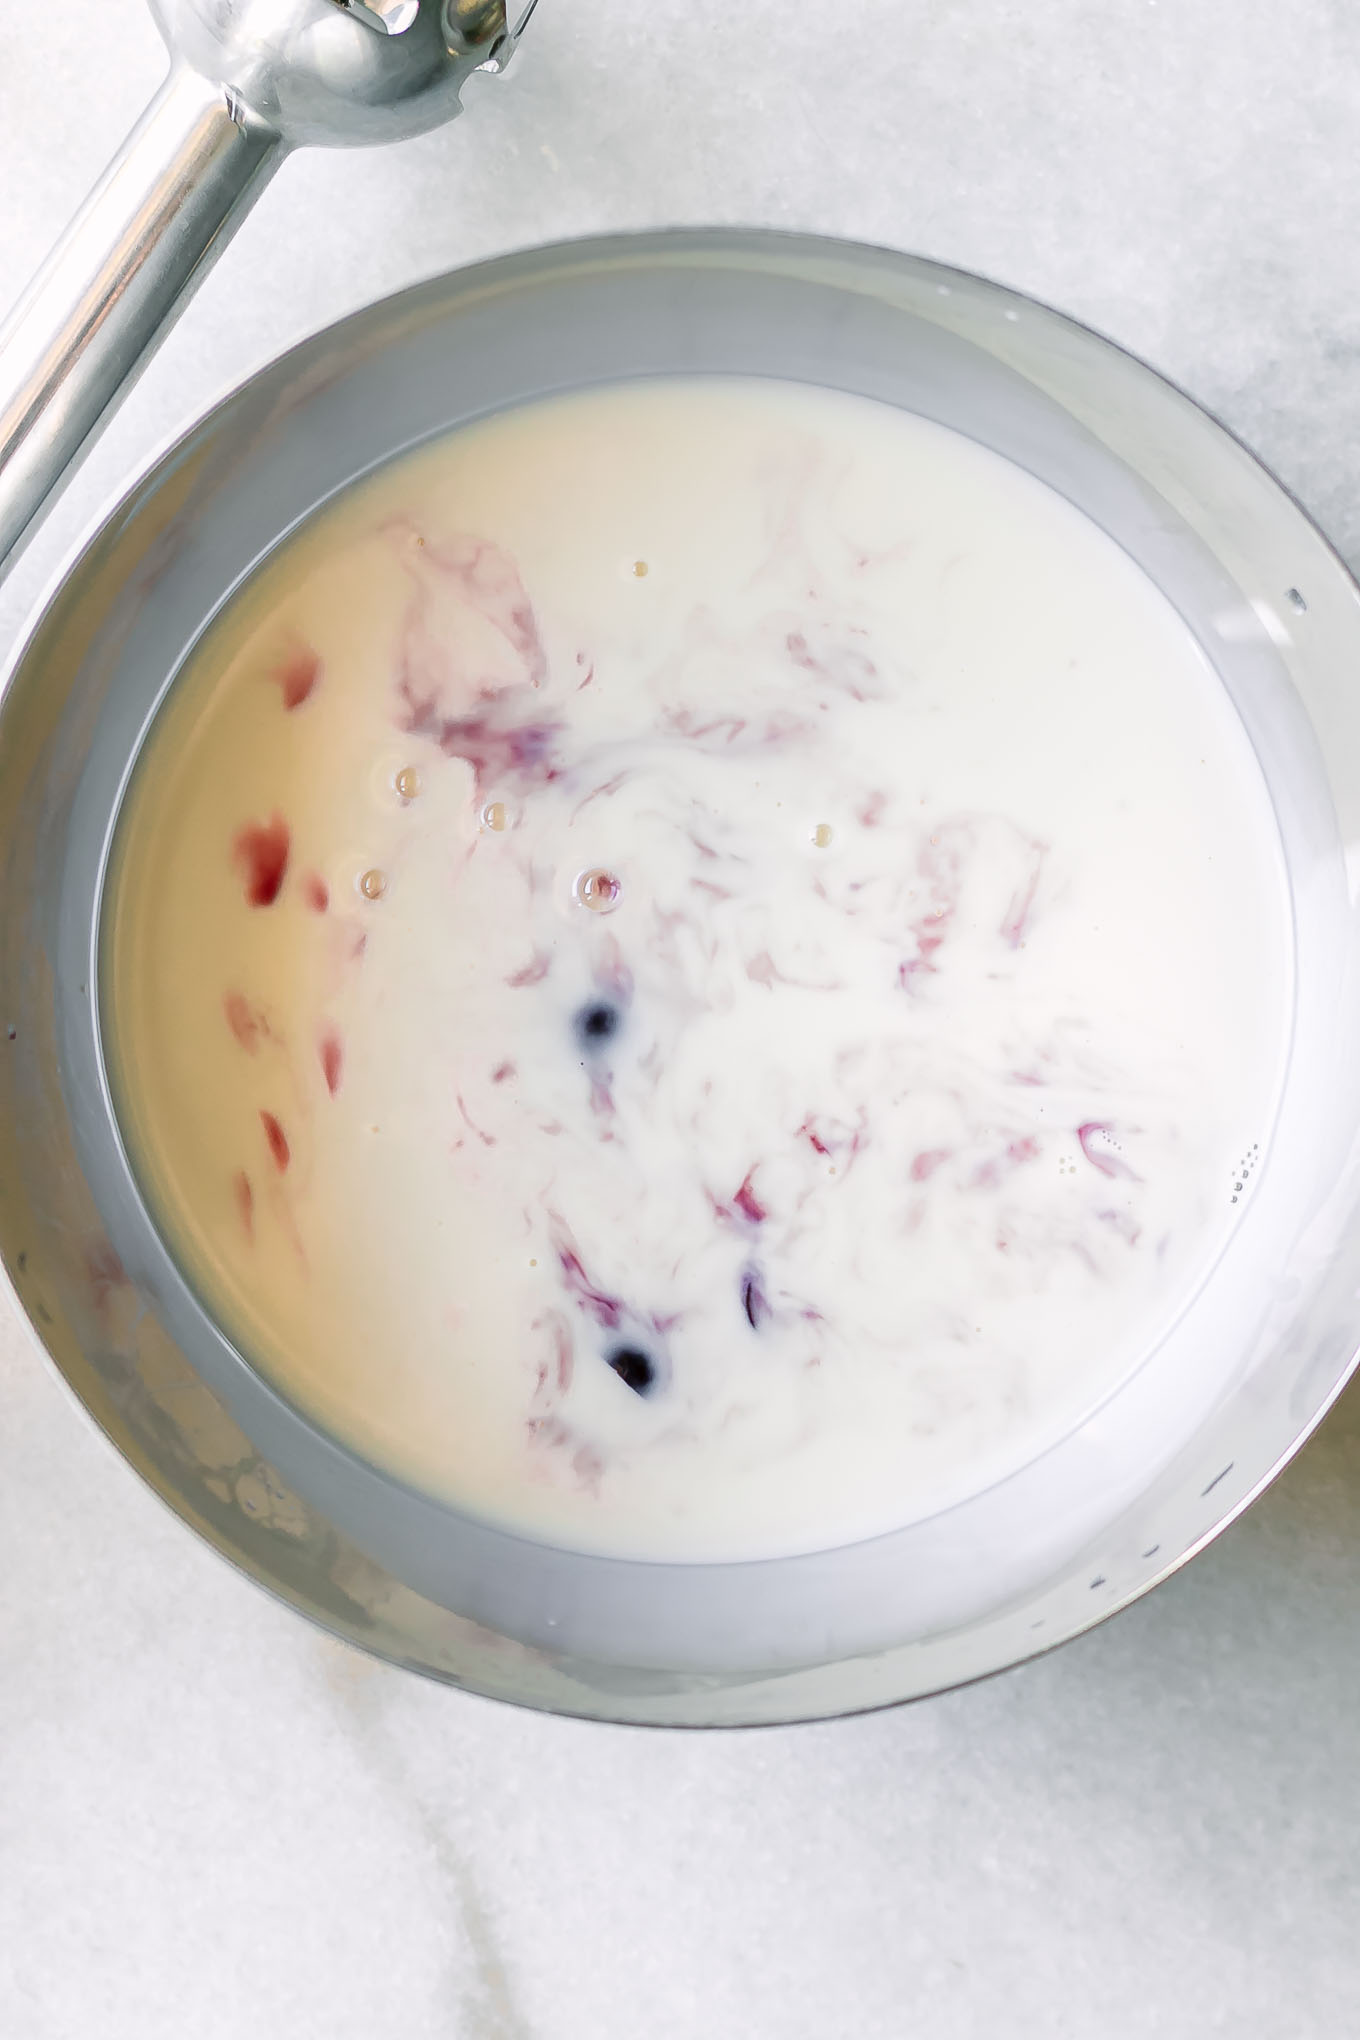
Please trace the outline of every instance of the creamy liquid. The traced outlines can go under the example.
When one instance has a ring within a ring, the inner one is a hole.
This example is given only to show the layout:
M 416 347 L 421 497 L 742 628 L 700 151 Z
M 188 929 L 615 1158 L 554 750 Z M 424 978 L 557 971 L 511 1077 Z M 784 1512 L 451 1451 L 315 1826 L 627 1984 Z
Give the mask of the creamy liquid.
M 730 1558 L 821 1547 L 883 1531 L 955 1501 L 1036 1455 L 1108 1393 L 1191 1300 L 1229 1236 L 1270 1127 L 1287 1035 L 1291 935 L 1273 817 L 1249 745 L 1216 677 L 1173 610 L 1114 542 L 1036 480 L 960 435 L 863 399 L 787 385 L 708 380 L 632 384 L 545 402 L 471 427 L 359 487 L 279 553 L 197 650 L 153 733 L 122 828 L 105 990 L 123 1117 L 143 1180 L 187 1271 L 251 1360 L 322 1426 L 411 1482 L 528 1535 L 626 1556 Z

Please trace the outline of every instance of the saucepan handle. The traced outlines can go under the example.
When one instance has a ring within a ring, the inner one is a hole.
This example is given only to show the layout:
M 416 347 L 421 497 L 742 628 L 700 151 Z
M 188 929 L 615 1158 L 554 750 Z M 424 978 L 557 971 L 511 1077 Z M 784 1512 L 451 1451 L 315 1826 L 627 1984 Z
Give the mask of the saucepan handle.
M 0 330 L 0 575 L 5 571 L 68 470 L 111 412 L 177 312 L 215 258 L 285 152 L 279 135 L 247 111 L 230 91 L 177 64 L 122 148 Z

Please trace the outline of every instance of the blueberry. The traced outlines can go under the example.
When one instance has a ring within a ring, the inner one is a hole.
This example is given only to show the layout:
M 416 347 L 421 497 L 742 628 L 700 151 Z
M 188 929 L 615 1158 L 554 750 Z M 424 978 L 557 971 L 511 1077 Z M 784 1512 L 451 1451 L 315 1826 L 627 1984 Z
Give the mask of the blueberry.
M 575 1024 L 578 1035 L 584 1045 L 589 1049 L 595 1048 L 612 1038 L 618 1030 L 621 1016 L 618 1007 L 606 1002 L 593 1002 L 582 1008 L 577 1014 Z
M 618 1346 L 605 1356 L 607 1363 L 627 1387 L 640 1396 L 646 1396 L 656 1383 L 656 1369 L 650 1357 L 641 1349 L 630 1346 Z

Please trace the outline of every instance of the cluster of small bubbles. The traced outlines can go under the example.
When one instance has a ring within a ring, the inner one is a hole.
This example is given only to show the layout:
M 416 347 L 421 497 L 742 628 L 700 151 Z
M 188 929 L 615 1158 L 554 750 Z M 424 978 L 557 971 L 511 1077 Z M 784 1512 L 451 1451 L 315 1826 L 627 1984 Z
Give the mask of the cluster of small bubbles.
M 819 822 L 813 829 L 811 839 L 814 845 L 819 848 L 828 848 L 833 840 L 833 828 L 828 822 Z
M 1064 1155 L 1059 1162 L 1059 1174 L 1076 1175 L 1078 1168 L 1074 1157 Z
M 1235 1168 L 1231 1203 L 1236 1205 L 1245 1189 L 1247 1182 L 1259 1159 L 1259 1145 L 1254 1143 L 1245 1156 Z
M 601 914 L 612 912 L 619 903 L 622 893 L 621 883 L 614 874 L 602 868 L 594 868 L 578 875 L 573 888 L 574 896 L 578 903 L 593 912 Z
M 488 802 L 483 808 L 481 814 L 481 823 L 486 830 L 499 833 L 505 831 L 509 825 L 509 813 L 505 804 L 499 800 Z
M 416 768 L 408 765 L 400 769 L 396 774 L 394 780 L 395 790 L 404 804 L 414 800 L 420 792 L 420 778 Z
M 384 897 L 387 887 L 387 877 L 380 869 L 370 868 L 363 873 L 359 880 L 359 888 L 364 897 L 372 902 Z

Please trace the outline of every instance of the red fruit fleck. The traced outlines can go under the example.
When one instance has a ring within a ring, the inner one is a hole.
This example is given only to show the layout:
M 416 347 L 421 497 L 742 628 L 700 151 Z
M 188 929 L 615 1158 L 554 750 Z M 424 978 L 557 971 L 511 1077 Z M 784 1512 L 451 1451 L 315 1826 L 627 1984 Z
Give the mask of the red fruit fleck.
M 562 1316 L 554 1313 L 554 1330 L 556 1365 L 556 1380 L 559 1391 L 564 1393 L 570 1388 L 574 1369 L 574 1352 L 570 1328 Z
M 254 1234 L 254 1194 L 249 1176 L 243 1170 L 238 1172 L 233 1182 L 238 1212 L 243 1230 L 248 1242 L 253 1242 Z
M 291 1155 L 290 1146 L 283 1128 L 277 1116 L 262 1108 L 259 1115 L 275 1166 L 281 1173 L 287 1169 Z
M 279 685 L 285 710 L 292 711 L 303 705 L 312 694 L 321 673 L 321 660 L 314 650 L 300 646 L 275 672 L 273 677 Z
M 1015 950 L 1021 947 L 1026 939 L 1046 853 L 1043 845 L 1033 843 L 1029 845 L 1030 869 L 1025 879 L 1017 888 L 1008 906 L 999 931 L 1006 944 Z
M 1077 1137 L 1085 1158 L 1099 1173 L 1108 1178 L 1126 1178 L 1135 1181 L 1139 1180 L 1134 1169 L 1116 1153 L 1109 1150 L 1116 1145 L 1113 1130 L 1106 1122 L 1086 1122 L 1077 1128 Z
M 535 952 L 530 962 L 518 971 L 508 976 L 505 983 L 512 988 L 521 988 L 541 982 L 547 975 L 551 966 L 551 959 L 545 952 Z
M 599 1290 L 592 1284 L 576 1251 L 562 1239 L 555 1242 L 559 1263 L 567 1290 L 606 1329 L 615 1329 L 623 1317 L 623 1307 L 619 1299 Z
M 763 1222 L 767 1215 L 766 1209 L 757 1198 L 752 1187 L 753 1168 L 746 1176 L 733 1199 L 734 1207 L 738 1210 L 750 1221 L 757 1224 Z
M 949 1159 L 949 1151 L 944 1149 L 920 1151 L 915 1157 L 911 1165 L 910 1172 L 911 1180 L 918 1182 L 926 1181 L 939 1167 Z
M 267 823 L 246 825 L 238 832 L 233 845 L 233 857 L 242 871 L 247 902 L 254 907 L 269 907 L 276 901 L 282 888 L 288 862 L 291 838 L 287 822 L 277 811 Z
M 223 1007 L 228 1026 L 242 1048 L 251 1055 L 257 1052 L 261 1035 L 268 1031 L 262 1014 L 252 1007 L 240 992 L 230 992 L 224 996 Z
M 330 901 L 329 889 L 325 881 L 316 873 L 307 873 L 302 882 L 304 899 L 310 910 L 323 915 L 328 909 Z
M 857 700 L 868 699 L 874 690 L 868 685 L 877 678 L 877 670 L 872 659 L 857 647 L 839 644 L 829 647 L 829 657 L 815 652 L 802 632 L 791 632 L 786 638 L 786 647 L 795 665 L 821 683 L 841 689 Z
M 516 1075 L 516 1065 L 512 1062 L 504 1062 L 496 1068 L 492 1075 L 491 1081 L 495 1084 L 501 1084 Z
M 488 1133 L 471 1118 L 460 1091 L 455 1097 L 461 1116 L 468 1127 L 486 1147 L 497 1145 L 496 1137 Z
M 343 1066 L 343 1051 L 339 1034 L 333 1030 L 329 1030 L 322 1036 L 319 1046 L 320 1059 L 324 1077 L 330 1095 L 335 1096 L 340 1086 Z
M 1117 1233 L 1132 1247 L 1136 1246 L 1141 1236 L 1141 1229 L 1129 1213 L 1106 1208 L 1095 1213 L 1097 1220 L 1113 1229 Z
M 113 1292 L 128 1285 L 129 1279 L 117 1254 L 107 1242 L 99 1241 L 90 1246 L 87 1253 L 87 1271 L 93 1304 L 101 1312 L 105 1309 Z
M 591 1111 L 599 1117 L 610 1118 L 614 1116 L 616 1107 L 612 1091 L 612 1085 L 607 1074 L 593 1071 L 591 1079 L 590 1102 Z

